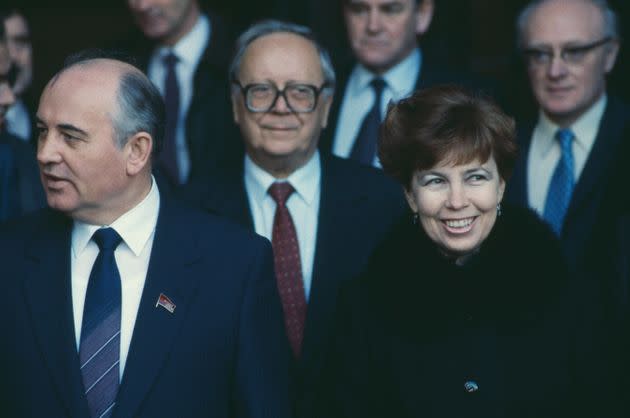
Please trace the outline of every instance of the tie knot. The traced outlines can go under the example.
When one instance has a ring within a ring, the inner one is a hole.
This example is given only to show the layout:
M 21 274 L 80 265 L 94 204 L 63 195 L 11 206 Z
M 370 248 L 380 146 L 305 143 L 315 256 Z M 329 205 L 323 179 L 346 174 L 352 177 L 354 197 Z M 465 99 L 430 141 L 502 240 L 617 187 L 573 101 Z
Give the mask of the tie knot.
M 383 79 L 379 77 L 374 77 L 370 83 L 370 85 L 377 97 L 380 97 L 384 88 L 386 87 L 386 83 Z
M 276 182 L 271 185 L 269 189 L 269 193 L 274 200 L 278 205 L 284 205 L 289 197 L 295 190 L 292 185 L 288 182 Z
M 574 136 L 573 132 L 569 129 L 559 129 L 556 133 L 556 137 L 559 141 L 563 152 L 568 149 L 570 149 L 570 147 L 574 138 Z
M 122 239 L 118 233 L 112 228 L 103 228 L 98 230 L 93 234 L 92 239 L 98 246 L 101 251 L 108 250 L 113 251 L 121 243 Z
M 172 51 L 168 53 L 163 57 L 163 62 L 166 67 L 170 68 L 174 68 L 175 64 L 179 61 L 179 59 Z

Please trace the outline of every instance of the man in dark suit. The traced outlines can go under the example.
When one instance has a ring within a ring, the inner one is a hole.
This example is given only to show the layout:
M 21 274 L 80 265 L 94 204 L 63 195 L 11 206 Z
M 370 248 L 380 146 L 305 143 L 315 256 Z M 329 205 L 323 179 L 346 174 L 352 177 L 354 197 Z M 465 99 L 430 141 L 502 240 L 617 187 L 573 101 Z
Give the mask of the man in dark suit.
M 424 54 L 420 47 L 419 39 L 428 29 L 432 20 L 434 8 L 434 0 L 343 0 L 343 13 L 350 46 L 355 59 L 351 66 L 341 71 L 331 111 L 329 127 L 323 134 L 320 149 L 338 156 L 352 159 L 368 165 L 380 166 L 376 153 L 376 140 L 379 124 L 390 101 L 396 101 L 407 96 L 419 88 L 445 83 L 455 83 L 471 88 L 489 88 L 488 83 L 468 75 L 457 74 Z
M 582 273 L 587 270 L 598 276 L 598 258 L 611 250 L 610 235 L 600 232 L 610 231 L 625 194 L 617 189 L 614 199 L 604 199 L 605 191 L 618 164 L 626 164 L 622 158 L 617 158 L 621 144 L 629 139 L 630 127 L 630 109 L 614 96 L 606 94 L 606 76 L 614 66 L 619 46 L 616 17 L 605 1 L 590 1 L 543 0 L 531 2 L 521 13 L 518 22 L 519 44 L 525 58 L 531 89 L 540 109 L 538 120 L 534 122 L 521 121 L 519 136 L 521 155 L 506 193 L 506 198 L 513 203 L 532 208 L 553 227 L 562 243 L 567 260 L 574 271 Z
M 0 222 L 33 210 L 40 208 L 44 205 L 43 191 L 39 182 L 38 173 L 34 153 L 31 147 L 6 131 L 6 114 L 14 103 L 15 98 L 11 84 L 14 82 L 11 72 L 12 63 L 6 41 L 5 36 L 4 26 L 0 25 Z
M 184 209 L 161 195 L 151 173 L 151 153 L 160 147 L 165 110 L 158 91 L 140 70 L 118 60 L 78 55 L 51 80 L 43 92 L 37 114 L 39 137 L 37 159 L 50 208 L 0 230 L 0 275 L 9 316 L 0 321 L 0 332 L 7 336 L 0 345 L 0 367 L 4 374 L 0 399 L 8 416 L 139 417 L 177 416 L 186 417 L 288 417 L 288 350 L 274 277 L 270 244 L 237 226 L 202 213 Z
M 184 184 L 195 178 L 204 178 L 207 171 L 240 151 L 239 141 L 234 139 L 237 130 L 231 120 L 228 85 L 226 81 L 227 67 L 232 47 L 233 37 L 232 30 L 219 16 L 202 10 L 198 0 L 137 1 L 127 0 L 128 6 L 144 38 L 127 45 L 139 58 L 143 68 L 165 98 L 167 109 L 167 121 L 164 151 L 157 167 L 175 186 Z
M 311 387 L 321 368 L 334 319 L 337 291 L 342 282 L 360 273 L 371 251 L 404 209 L 402 190 L 391 180 L 372 168 L 334 157 L 320 155 L 317 146 L 321 130 L 326 124 L 334 88 L 335 76 L 328 54 L 316 43 L 310 30 L 305 27 L 276 21 L 265 21 L 251 27 L 238 38 L 235 57 L 231 67 L 233 113 L 245 143 L 246 154 L 238 167 L 231 167 L 216 174 L 205 188 L 192 188 L 191 195 L 209 211 L 231 218 L 272 240 L 279 291 L 283 302 L 286 326 L 294 357 L 293 386 L 297 400 L 297 416 L 304 417 L 312 408 Z

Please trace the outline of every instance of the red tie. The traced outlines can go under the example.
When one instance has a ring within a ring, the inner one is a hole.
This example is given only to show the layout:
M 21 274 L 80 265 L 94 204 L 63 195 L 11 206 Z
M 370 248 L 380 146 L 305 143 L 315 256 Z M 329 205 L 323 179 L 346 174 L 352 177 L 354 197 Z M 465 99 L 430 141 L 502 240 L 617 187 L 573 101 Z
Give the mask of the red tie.
M 269 193 L 277 205 L 274 219 L 272 241 L 275 269 L 277 280 L 277 284 L 283 307 L 287 334 L 291 347 L 296 358 L 300 357 L 306 311 L 306 301 L 302 275 L 299 246 L 293 221 L 286 205 L 287 198 L 296 190 L 287 182 L 275 182 L 269 189 Z

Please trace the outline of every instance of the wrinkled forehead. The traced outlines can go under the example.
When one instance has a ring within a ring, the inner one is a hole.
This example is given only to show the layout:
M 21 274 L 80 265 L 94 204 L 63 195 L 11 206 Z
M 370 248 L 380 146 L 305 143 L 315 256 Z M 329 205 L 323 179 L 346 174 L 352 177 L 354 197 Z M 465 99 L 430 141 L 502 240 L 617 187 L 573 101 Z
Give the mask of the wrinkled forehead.
M 297 34 L 286 32 L 277 32 L 270 34 L 264 35 L 254 40 L 247 48 L 244 53 L 240 70 L 240 77 L 273 80 L 288 80 L 318 82 L 323 81 L 323 74 L 318 51 L 316 45 L 311 41 Z

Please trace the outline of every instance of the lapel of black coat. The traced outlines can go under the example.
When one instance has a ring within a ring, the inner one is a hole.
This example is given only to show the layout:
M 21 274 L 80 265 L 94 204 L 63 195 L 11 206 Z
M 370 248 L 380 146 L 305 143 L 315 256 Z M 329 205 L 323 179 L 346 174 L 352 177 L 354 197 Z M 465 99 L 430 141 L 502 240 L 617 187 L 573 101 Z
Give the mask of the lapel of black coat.
M 565 225 L 571 225 L 573 217 L 577 216 L 581 208 L 585 205 L 593 204 L 593 191 L 598 188 L 602 189 L 601 185 L 606 184 L 607 178 L 611 173 L 618 150 L 627 131 L 625 127 L 628 122 L 629 113 L 626 108 L 609 95 L 607 106 L 599 126 L 595 142 L 591 150 L 574 191 L 565 221 Z M 584 224 L 577 227 L 583 228 Z
M 68 411 L 68 416 L 89 416 L 88 406 L 84 393 L 75 336 L 71 290 L 71 273 L 70 262 L 72 221 L 61 214 L 50 211 L 47 214 L 27 248 L 27 275 L 24 281 L 24 291 L 27 305 L 32 317 L 34 333 L 58 394 Z
M 350 190 L 351 184 L 346 180 L 351 173 L 340 172 L 341 168 L 336 157 L 322 155 L 321 186 L 316 245 L 310 293 L 306 319 L 302 358 L 301 362 L 304 368 L 310 368 L 322 347 L 322 340 L 327 328 L 331 326 L 326 313 L 331 311 L 336 305 L 337 288 L 339 283 L 341 266 L 352 258 L 352 249 L 344 248 L 344 240 L 339 238 L 344 232 L 344 225 L 353 222 L 353 217 L 360 208 L 360 202 L 365 196 L 357 194 L 356 190 Z
M 529 207 L 528 194 L 527 172 L 529 151 L 534 124 L 530 122 L 523 125 L 523 129 L 518 129 L 517 134 L 517 141 L 519 148 L 519 153 L 513 171 L 511 178 L 507 182 L 505 198 L 509 202 L 520 207 Z
M 187 309 L 196 291 L 201 273 L 194 268 L 203 257 L 198 246 L 199 237 L 195 232 L 194 225 L 188 225 L 186 216 L 166 200 L 162 199 L 146 278 L 122 381 L 117 400 L 115 416 L 134 416 L 137 410 L 156 379 L 176 339 L 177 333 L 186 318 Z M 175 304 L 175 309 L 172 313 L 155 304 L 162 293 Z

